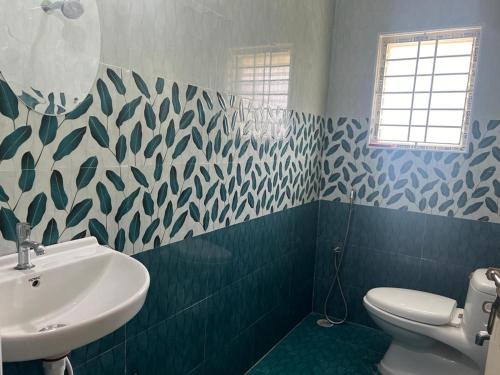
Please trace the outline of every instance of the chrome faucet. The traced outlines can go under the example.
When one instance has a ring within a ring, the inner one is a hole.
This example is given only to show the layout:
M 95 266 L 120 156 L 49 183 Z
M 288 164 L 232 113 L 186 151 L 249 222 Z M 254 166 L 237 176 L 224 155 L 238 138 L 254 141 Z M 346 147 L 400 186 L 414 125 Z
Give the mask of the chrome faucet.
M 17 246 L 18 258 L 18 263 L 15 269 L 18 270 L 26 270 L 31 269 L 36 266 L 31 263 L 30 252 L 33 249 L 35 253 L 38 256 L 45 254 L 45 250 L 46 250 L 44 246 L 30 239 L 31 229 L 30 224 L 26 223 L 16 223 Z

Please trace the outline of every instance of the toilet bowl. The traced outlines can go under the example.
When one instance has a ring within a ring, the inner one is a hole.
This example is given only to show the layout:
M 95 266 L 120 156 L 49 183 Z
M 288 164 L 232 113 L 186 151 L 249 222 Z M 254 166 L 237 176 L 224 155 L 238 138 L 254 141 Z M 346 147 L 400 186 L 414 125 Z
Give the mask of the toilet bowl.
M 369 314 L 378 326 L 392 336 L 393 340 L 383 359 L 378 366 L 382 375 L 430 375 L 434 374 L 445 375 L 478 375 L 483 373 L 487 352 L 487 341 L 483 346 L 475 345 L 475 335 L 480 331 L 485 331 L 489 314 L 483 311 L 483 302 L 494 301 L 496 297 L 496 291 L 494 283 L 488 280 L 485 275 L 486 269 L 479 269 L 471 274 L 466 301 L 464 308 L 458 308 L 455 300 L 437 295 L 414 290 L 395 288 L 374 288 L 365 295 L 363 302 Z

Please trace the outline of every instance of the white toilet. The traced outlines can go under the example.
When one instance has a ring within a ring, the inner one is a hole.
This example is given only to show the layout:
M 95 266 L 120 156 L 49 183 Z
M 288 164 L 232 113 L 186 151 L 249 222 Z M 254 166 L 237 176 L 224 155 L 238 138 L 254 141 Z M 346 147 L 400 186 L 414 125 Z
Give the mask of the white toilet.
M 391 288 L 376 288 L 369 291 L 362 302 L 377 325 L 393 337 L 392 343 L 378 367 L 382 375 L 475 375 L 483 374 L 487 352 L 487 340 L 482 347 L 474 343 L 477 332 L 485 330 L 489 314 L 483 311 L 483 302 L 494 301 L 496 297 L 496 291 L 494 283 L 485 277 L 486 269 L 480 269 L 471 274 L 468 292 L 464 309 L 457 308 L 456 301 L 442 296 L 414 290 Z

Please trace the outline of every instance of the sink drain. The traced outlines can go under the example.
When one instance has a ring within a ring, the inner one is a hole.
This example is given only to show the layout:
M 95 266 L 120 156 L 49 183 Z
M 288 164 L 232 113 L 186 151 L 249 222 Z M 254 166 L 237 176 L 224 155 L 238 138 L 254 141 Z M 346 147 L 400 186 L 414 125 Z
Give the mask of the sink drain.
M 68 325 L 64 324 L 52 324 L 50 325 L 49 325 L 40 329 L 39 332 L 47 332 L 56 330 L 64 327 Z

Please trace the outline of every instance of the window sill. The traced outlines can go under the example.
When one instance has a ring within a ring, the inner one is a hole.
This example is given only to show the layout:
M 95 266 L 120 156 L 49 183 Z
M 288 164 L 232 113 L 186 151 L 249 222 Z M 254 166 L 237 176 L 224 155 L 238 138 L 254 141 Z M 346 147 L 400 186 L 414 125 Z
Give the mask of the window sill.
M 431 144 L 406 143 L 404 142 L 399 143 L 397 142 L 380 142 L 370 141 L 368 144 L 368 148 L 376 149 L 397 150 L 420 151 L 434 151 L 438 152 L 461 153 L 467 153 L 467 147 L 462 145 Z

